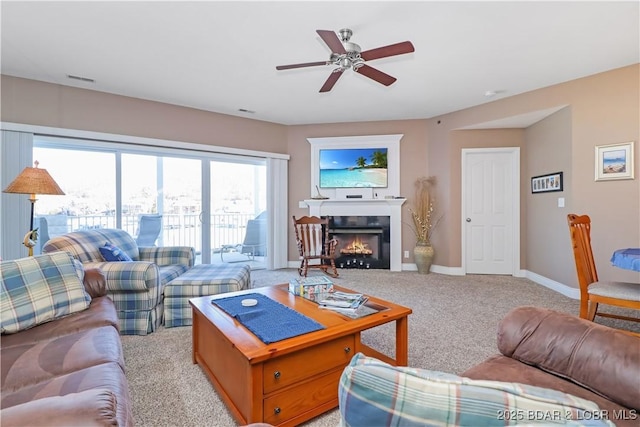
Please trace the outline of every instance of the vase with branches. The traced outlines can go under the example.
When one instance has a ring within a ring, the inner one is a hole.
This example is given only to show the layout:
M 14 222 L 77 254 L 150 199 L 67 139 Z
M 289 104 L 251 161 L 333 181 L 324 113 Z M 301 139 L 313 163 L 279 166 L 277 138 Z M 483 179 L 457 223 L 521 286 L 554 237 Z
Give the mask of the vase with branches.
M 416 245 L 414 248 L 414 259 L 419 272 L 422 273 L 429 273 L 432 261 L 435 254 L 434 250 L 431 244 L 431 237 L 434 230 L 442 216 L 436 216 L 435 209 L 435 198 L 433 193 L 436 182 L 436 176 L 420 177 L 415 182 L 415 194 L 414 207 L 408 209 L 411 214 L 412 224 L 411 228 L 416 237 Z
M 415 235 L 418 243 L 431 245 L 431 237 L 434 230 L 441 217 L 436 217 L 435 208 L 435 199 L 433 192 L 436 182 L 436 177 L 431 176 L 429 177 L 420 177 L 415 182 L 415 194 L 414 207 L 409 209 L 412 219 L 412 226 L 411 228 Z

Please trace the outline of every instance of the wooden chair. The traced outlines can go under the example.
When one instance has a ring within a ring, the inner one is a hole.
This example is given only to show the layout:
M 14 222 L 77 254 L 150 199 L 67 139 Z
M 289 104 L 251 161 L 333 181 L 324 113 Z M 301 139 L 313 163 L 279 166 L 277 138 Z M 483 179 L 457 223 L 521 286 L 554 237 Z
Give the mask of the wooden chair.
M 575 214 L 569 214 L 568 219 L 580 291 L 580 317 L 593 321 L 596 315 L 603 317 L 615 318 L 624 320 L 640 322 L 640 318 L 626 316 L 607 313 L 597 313 L 599 303 L 620 307 L 640 310 L 640 283 L 617 282 L 607 281 L 599 281 L 592 251 L 590 235 L 591 221 L 588 215 L 579 216 Z
M 293 222 L 297 246 L 301 260 L 301 264 L 298 270 L 300 275 L 306 277 L 309 268 L 319 268 L 325 273 L 335 278 L 339 276 L 335 263 L 335 250 L 338 243 L 337 239 L 329 239 L 329 222 L 328 218 L 311 217 L 305 216 L 298 219 L 293 216 Z M 328 272 L 329 267 L 332 269 L 332 273 Z

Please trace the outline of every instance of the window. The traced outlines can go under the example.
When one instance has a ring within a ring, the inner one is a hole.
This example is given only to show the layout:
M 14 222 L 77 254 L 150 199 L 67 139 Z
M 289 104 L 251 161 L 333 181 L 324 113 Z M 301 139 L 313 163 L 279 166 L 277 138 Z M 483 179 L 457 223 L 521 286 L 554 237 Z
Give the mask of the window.
M 267 208 L 267 173 L 266 160 L 250 157 L 194 153 L 187 150 L 173 150 L 115 143 L 95 142 L 81 144 L 77 141 L 60 138 L 34 136 L 33 157 L 53 175 L 66 196 L 41 196 L 36 206 L 36 215 L 47 218 L 50 237 L 73 231 L 94 228 L 121 228 L 133 236 L 137 236 L 140 214 L 162 214 L 163 227 L 156 244 L 163 246 L 190 246 L 196 248 L 197 263 L 250 261 L 255 268 L 266 265 L 266 240 L 258 257 L 243 254 L 248 221 L 259 217 L 264 219 Z M 206 172 L 211 178 L 203 187 L 202 178 Z M 204 213 L 209 213 L 209 224 L 204 224 Z M 222 247 L 226 248 L 226 258 L 219 256 Z M 203 208 L 204 195 L 211 203 Z
M 46 169 L 65 193 L 65 196 L 38 195 L 38 201 L 35 205 L 35 216 L 46 216 L 48 223 L 48 232 L 50 237 L 77 230 L 92 228 L 116 228 L 116 218 L 115 153 L 109 152 L 63 149 L 43 147 L 38 146 L 33 149 L 33 158 L 39 162 L 39 167 Z

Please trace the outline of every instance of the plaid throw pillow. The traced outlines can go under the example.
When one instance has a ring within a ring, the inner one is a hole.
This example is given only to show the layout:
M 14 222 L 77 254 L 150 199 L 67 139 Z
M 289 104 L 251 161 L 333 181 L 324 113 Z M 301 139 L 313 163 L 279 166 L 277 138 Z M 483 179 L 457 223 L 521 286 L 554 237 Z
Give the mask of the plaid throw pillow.
M 78 276 L 73 260 L 70 254 L 66 252 L 55 252 L 55 253 L 19 259 L 14 261 L 5 261 L 0 264 L 0 325 L 1 333 L 14 333 L 63 316 L 84 310 L 88 307 L 91 300 Z
M 344 370 L 339 385 L 339 405 L 342 425 L 350 427 L 379 425 L 381 419 L 387 425 L 425 426 L 505 426 L 510 425 L 561 424 L 567 426 L 614 426 L 611 422 L 598 416 L 601 412 L 595 403 L 559 391 L 516 383 L 474 380 L 437 371 L 404 367 L 396 367 L 358 352 Z

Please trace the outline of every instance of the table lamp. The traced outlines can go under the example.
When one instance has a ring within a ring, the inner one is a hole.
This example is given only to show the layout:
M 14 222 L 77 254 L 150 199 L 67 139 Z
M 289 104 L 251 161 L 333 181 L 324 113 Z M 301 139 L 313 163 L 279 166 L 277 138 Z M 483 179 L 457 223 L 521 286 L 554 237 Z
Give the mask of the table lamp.
M 23 242 L 29 251 L 29 256 L 33 256 L 33 248 L 36 244 L 37 238 L 37 229 L 34 231 L 34 205 L 36 201 L 36 194 L 47 195 L 66 195 L 46 170 L 38 168 L 39 162 L 34 162 L 35 167 L 26 167 L 9 185 L 3 192 L 7 193 L 26 194 L 30 194 L 31 209 L 30 220 L 30 230 L 25 236 Z

